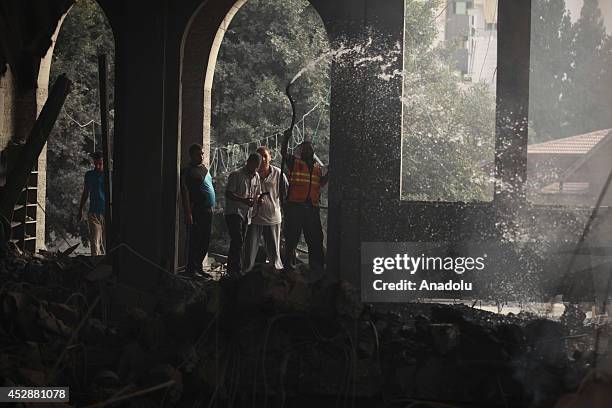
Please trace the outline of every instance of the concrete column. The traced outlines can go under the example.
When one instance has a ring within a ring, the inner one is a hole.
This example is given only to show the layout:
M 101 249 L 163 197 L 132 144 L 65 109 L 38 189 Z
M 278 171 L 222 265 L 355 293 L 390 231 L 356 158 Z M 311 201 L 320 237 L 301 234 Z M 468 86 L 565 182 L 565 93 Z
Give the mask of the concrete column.
M 340 274 L 340 278 L 347 280 L 359 286 L 360 251 L 361 243 L 371 239 L 363 233 L 365 225 L 375 224 L 383 228 L 390 222 L 379 210 L 376 219 L 364 219 L 364 209 L 377 206 L 382 202 L 391 200 L 399 203 L 401 168 L 401 114 L 402 78 L 400 74 L 387 79 L 382 74 L 380 64 L 358 64 L 357 60 L 364 57 L 383 56 L 389 65 L 385 72 L 402 71 L 403 27 L 404 4 L 402 0 L 381 1 L 367 0 L 346 0 L 337 2 L 313 2 L 326 24 L 332 47 L 338 47 L 341 43 L 346 47 L 368 44 L 368 55 L 354 55 L 353 60 L 344 59 L 332 65 L 332 80 L 330 158 L 328 261 L 329 270 Z M 395 49 L 397 56 L 395 60 L 389 59 Z
M 499 0 L 498 67 L 496 129 L 496 148 L 495 161 L 497 178 L 495 192 L 495 201 L 500 210 L 500 216 L 507 216 L 508 211 L 512 212 L 525 202 L 524 186 L 527 176 L 528 114 L 529 104 L 529 77 L 531 10 L 531 0 Z
M 116 107 L 114 149 L 114 185 L 113 222 L 115 227 L 113 242 L 125 244 L 144 257 L 146 261 L 126 249 L 118 252 L 117 263 L 120 281 L 146 290 L 156 288 L 161 271 L 153 265 L 164 267 L 168 249 L 165 245 L 169 233 L 164 209 L 168 207 L 168 202 L 175 203 L 175 197 L 165 191 L 168 178 L 164 173 L 169 168 L 176 167 L 176 155 L 166 154 L 165 149 L 168 145 L 167 137 L 173 140 L 173 135 L 166 135 L 166 96 L 167 82 L 178 79 L 166 76 L 168 41 L 167 33 L 168 27 L 167 0 L 136 0 L 108 6 L 107 13 L 116 36 Z

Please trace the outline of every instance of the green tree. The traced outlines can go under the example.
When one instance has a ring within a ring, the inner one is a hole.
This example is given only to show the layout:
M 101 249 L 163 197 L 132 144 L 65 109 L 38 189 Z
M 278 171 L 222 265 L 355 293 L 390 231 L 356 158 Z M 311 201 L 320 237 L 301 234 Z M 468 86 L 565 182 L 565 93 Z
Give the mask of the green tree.
M 219 54 L 215 75 L 213 94 L 212 139 L 215 146 L 222 146 L 232 143 L 244 143 L 264 138 L 287 128 L 291 117 L 290 105 L 285 93 L 285 87 L 298 71 L 323 53 L 329 50 L 328 38 L 322 20 L 307 0 L 249 0 L 235 16 L 224 38 Z M 330 88 L 330 75 L 329 62 L 323 61 L 312 71 L 299 78 L 294 87 L 298 119 L 318 103 L 325 100 Z M 310 116 L 305 125 L 306 134 L 312 136 L 318 127 L 319 131 L 316 137 L 317 151 L 323 160 L 327 162 L 329 139 L 329 114 L 325 111 L 319 124 L 319 111 Z
M 612 41 L 606 32 L 597 0 L 585 0 L 579 17 L 575 23 L 572 22 L 564 0 L 537 0 L 532 3 L 531 71 L 530 86 L 530 142 L 535 143 L 612 127 L 612 97 L 609 90 L 612 85 Z
M 100 122 L 99 113 L 98 77 L 97 58 L 98 53 L 106 53 L 110 61 L 111 119 L 112 117 L 112 98 L 114 41 L 111 29 L 102 10 L 94 0 L 78 0 L 65 17 L 59 33 L 52 60 L 50 84 L 60 74 L 65 73 L 73 82 L 73 89 L 66 102 L 48 142 L 47 161 L 47 198 L 46 202 L 47 222 L 47 242 L 51 247 L 58 243 L 61 235 L 72 237 L 82 237 L 85 244 L 87 234 L 86 225 L 78 223 L 76 215 L 85 171 L 91 168 L 89 156 L 95 149 L 100 149 L 100 140 L 94 141 L 94 132 L 99 133 L 99 126 L 94 123 L 82 128 L 77 124 L 86 124 L 91 121 Z

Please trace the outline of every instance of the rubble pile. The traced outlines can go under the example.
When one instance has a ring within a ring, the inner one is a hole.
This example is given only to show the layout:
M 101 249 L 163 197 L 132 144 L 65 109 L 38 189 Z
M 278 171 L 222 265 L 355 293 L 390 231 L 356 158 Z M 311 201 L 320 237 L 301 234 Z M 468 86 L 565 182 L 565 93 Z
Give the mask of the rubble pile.
M 366 406 L 400 406 L 421 400 L 421 407 L 444 401 L 452 406 L 550 407 L 564 394 L 575 391 L 595 361 L 593 329 L 582 325 L 584 317 L 578 309 L 569 307 L 559 323 L 530 315 L 502 316 L 464 306 L 446 306 L 414 303 L 397 305 L 362 305 L 355 287 L 310 274 L 306 267 L 289 274 L 279 274 L 262 266 L 238 281 L 196 281 L 166 276 L 162 296 L 153 309 L 126 308 L 113 313 L 108 294 L 117 283 L 111 267 L 92 258 L 53 254 L 38 256 L 17 253 L 0 261 L 0 375 L 4 385 L 70 386 L 72 402 L 78 405 L 175 406 L 208 405 L 216 400 L 219 406 L 300 406 L 297 402 L 334 406 L 367 402 Z

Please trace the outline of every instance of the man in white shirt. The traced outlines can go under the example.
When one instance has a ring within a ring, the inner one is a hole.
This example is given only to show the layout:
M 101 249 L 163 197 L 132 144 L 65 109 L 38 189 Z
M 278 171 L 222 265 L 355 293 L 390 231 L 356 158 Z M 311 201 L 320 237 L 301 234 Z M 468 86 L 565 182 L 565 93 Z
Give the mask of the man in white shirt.
M 261 157 L 258 153 L 254 153 L 249 156 L 245 166 L 229 174 L 226 190 L 225 217 L 230 237 L 230 245 L 228 257 L 227 271 L 230 276 L 237 279 L 241 274 L 241 267 L 243 246 L 245 234 L 252 215 L 251 210 L 257 200 L 262 201 L 259 195 L 260 189 L 260 180 L 257 171 L 261 162 Z
M 280 168 L 271 165 L 271 154 L 267 147 L 261 146 L 257 150 L 263 159 L 258 171 L 260 181 L 262 198 L 260 203 L 255 204 L 252 219 L 247 232 L 245 243 L 243 270 L 248 273 L 254 266 L 262 236 L 268 259 L 274 266 L 275 270 L 283 270 L 283 265 L 281 260 L 280 247 L 281 224 L 282 220 L 279 187 L 281 173 Z M 285 185 L 284 191 L 287 190 L 288 183 L 287 179 L 283 174 L 283 181 Z

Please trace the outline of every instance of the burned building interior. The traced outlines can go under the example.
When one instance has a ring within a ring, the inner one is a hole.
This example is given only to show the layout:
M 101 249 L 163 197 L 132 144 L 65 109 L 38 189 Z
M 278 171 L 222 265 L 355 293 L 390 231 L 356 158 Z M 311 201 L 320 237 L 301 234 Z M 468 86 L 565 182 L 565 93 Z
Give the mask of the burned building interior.
M 188 163 L 190 144 L 203 144 L 206 164 L 211 163 L 211 84 L 223 35 L 245 0 L 96 0 L 111 27 L 114 41 L 114 84 L 106 83 L 105 60 L 100 58 L 101 106 L 112 91 L 114 103 L 111 147 L 108 111 L 101 116 L 108 197 L 105 256 L 76 255 L 75 247 L 44 251 L 44 212 L 39 209 L 46 163 L 41 156 L 73 83 L 67 74 L 49 82 L 50 58 L 61 25 L 74 0 L 1 0 L 0 5 L 0 140 L 2 149 L 0 171 L 1 256 L 0 267 L 0 374 L 4 387 L 70 387 L 70 401 L 55 406 L 240 407 L 328 407 L 612 407 L 612 361 L 608 352 L 612 233 L 609 186 L 611 179 L 609 129 L 571 134 L 566 138 L 529 145 L 532 8 L 536 0 L 496 0 L 493 46 L 489 33 L 485 49 L 496 48 L 497 64 L 489 75 L 495 87 L 493 156 L 481 166 L 492 174 L 490 201 L 412 199 L 405 194 L 406 145 L 402 141 L 402 127 L 412 114 L 405 103 L 404 58 L 381 58 L 385 71 L 361 61 L 405 51 L 406 0 L 308 0 L 320 17 L 332 48 L 344 50 L 367 44 L 367 55 L 340 53 L 349 62 L 330 62 L 329 169 L 325 273 L 312 274 L 306 263 L 283 275 L 262 264 L 238 280 L 187 278 L 180 273 L 185 250 L 179 180 L 180 169 Z M 362 273 L 368 243 L 407 243 L 433 245 L 445 254 L 494 247 L 495 257 L 475 282 L 475 291 L 463 297 L 449 292 L 404 301 L 367 298 L 370 288 Z M 535 199 L 528 194 L 529 173 L 553 161 L 564 168 L 562 178 L 547 179 Z M 577 194 L 585 194 L 582 172 L 602 162 L 589 185 L 594 191 L 587 206 L 575 205 Z M 448 0 L 441 12 L 475 4 Z M 223 275 L 222 254 L 209 261 Z M 536 313 L 523 306 L 533 303 L 549 312 Z M 519 305 L 516 312 L 506 313 L 510 305 Z

